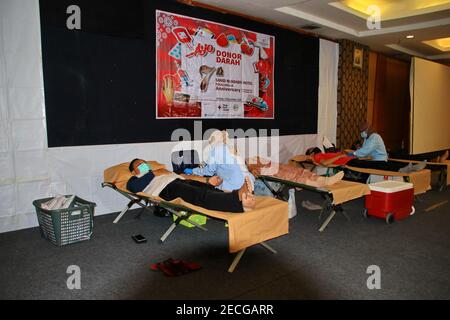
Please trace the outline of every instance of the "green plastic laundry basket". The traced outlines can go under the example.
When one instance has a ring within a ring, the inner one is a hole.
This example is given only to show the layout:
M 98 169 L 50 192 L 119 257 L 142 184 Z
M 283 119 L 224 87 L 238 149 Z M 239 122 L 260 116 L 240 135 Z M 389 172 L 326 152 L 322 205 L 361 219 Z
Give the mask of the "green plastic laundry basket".
M 73 201 L 70 207 L 66 209 L 48 210 L 41 208 L 41 204 L 53 199 L 51 198 L 47 198 L 33 201 L 33 204 L 36 210 L 38 220 L 42 236 L 55 245 L 61 246 L 91 239 L 93 231 L 93 223 L 94 209 L 96 204 L 85 200 L 75 196 Z

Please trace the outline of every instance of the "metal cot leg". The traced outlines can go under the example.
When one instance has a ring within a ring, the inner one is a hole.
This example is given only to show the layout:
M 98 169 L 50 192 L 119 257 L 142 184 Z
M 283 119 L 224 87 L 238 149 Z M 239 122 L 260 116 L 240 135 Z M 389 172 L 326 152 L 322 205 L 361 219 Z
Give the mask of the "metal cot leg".
M 441 169 L 439 174 L 438 183 L 438 191 L 443 191 L 446 186 L 447 174 L 448 174 L 445 169 Z
M 245 248 L 238 252 L 228 270 L 229 273 L 232 273 L 235 269 L 236 268 L 245 252 L 246 248 Z M 266 249 L 274 254 L 277 254 L 277 251 L 270 246 L 266 243 L 264 242 L 260 242 L 262 243 L 258 243 Z
M 137 201 L 133 200 L 131 201 L 127 204 L 127 205 L 119 214 L 113 222 L 114 224 L 118 223 L 118 222 L 122 217 L 136 202 Z
M 159 242 L 162 243 L 166 240 L 166 239 L 173 231 L 176 227 L 178 223 L 177 224 L 178 218 L 177 221 L 176 221 L 170 225 L 170 226 L 160 239 Z
M 262 242 L 259 244 L 274 254 L 277 254 L 277 251 L 270 246 L 266 243 L 264 242 Z
M 167 238 L 173 231 L 182 220 L 188 222 L 198 228 L 204 231 L 209 231 L 204 227 L 200 225 L 196 222 L 189 219 L 190 214 L 188 216 L 181 214 L 175 210 L 167 207 L 162 207 L 171 213 L 177 216 L 177 219 L 172 223 L 168 229 L 159 240 L 160 243 L 163 243 Z
M 235 269 L 239 262 L 245 252 L 246 249 L 245 248 L 238 252 L 233 261 L 228 270 L 229 273 L 232 273 Z
M 336 212 L 333 208 L 330 214 L 322 225 L 319 229 L 319 232 L 323 232 L 324 230 L 333 218 L 335 216 Z

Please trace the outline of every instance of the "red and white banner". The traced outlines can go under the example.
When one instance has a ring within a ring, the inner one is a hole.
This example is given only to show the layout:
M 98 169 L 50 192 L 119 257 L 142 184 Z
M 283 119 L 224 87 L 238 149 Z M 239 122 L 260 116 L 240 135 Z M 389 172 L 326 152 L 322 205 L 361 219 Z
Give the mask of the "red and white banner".
M 274 119 L 274 51 L 275 37 L 268 35 L 254 32 L 208 21 L 156 10 L 156 96 L 157 118 L 251 118 Z

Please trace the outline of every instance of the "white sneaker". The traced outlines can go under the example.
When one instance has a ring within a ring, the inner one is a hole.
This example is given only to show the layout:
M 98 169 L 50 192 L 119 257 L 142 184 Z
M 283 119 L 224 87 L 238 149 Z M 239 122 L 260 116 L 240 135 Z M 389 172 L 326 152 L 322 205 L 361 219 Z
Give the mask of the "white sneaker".
M 427 165 L 426 160 L 425 161 L 418 163 L 412 166 L 412 171 L 416 171 L 423 170 L 426 166 Z
M 409 164 L 405 166 L 398 170 L 398 172 L 405 173 L 410 173 L 414 170 L 413 169 L 412 163 L 407 163 Z
M 309 210 L 321 210 L 322 208 L 321 206 L 313 203 L 309 201 L 302 201 L 301 206 Z

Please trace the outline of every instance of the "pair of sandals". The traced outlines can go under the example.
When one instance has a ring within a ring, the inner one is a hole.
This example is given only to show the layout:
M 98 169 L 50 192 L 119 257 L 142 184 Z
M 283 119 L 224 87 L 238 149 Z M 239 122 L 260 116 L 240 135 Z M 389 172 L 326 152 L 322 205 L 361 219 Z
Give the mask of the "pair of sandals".
M 201 269 L 201 266 L 195 263 L 188 262 L 170 258 L 162 262 L 156 263 L 151 265 L 150 269 L 154 271 L 162 271 L 166 276 L 171 277 L 179 276 Z

